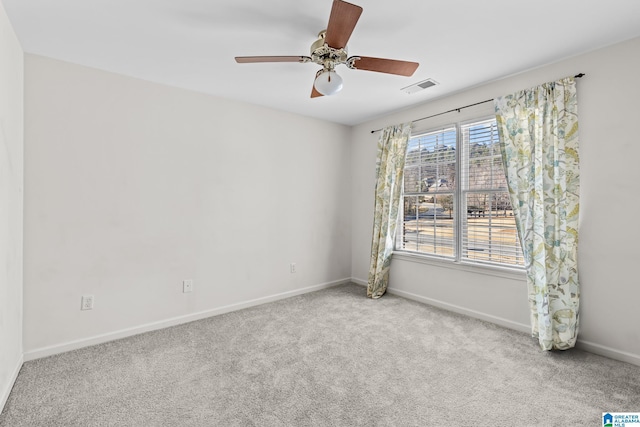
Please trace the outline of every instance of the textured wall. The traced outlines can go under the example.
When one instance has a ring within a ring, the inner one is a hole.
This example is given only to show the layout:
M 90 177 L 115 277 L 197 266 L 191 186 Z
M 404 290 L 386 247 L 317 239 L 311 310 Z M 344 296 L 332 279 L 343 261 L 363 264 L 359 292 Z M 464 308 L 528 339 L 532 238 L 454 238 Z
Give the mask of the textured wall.
M 123 331 L 134 329 L 147 324 L 200 313 L 350 277 L 350 187 L 348 127 L 165 86 L 29 54 L 25 57 L 25 142 L 25 353 L 36 352 Z M 95 309 L 79 311 L 82 294 L 95 295 Z M 182 294 L 182 279 L 194 279 L 194 292 Z M 297 263 L 297 273 L 291 275 L 288 263 Z
M 640 209 L 640 200 L 636 195 L 640 175 L 637 160 L 640 156 L 636 127 L 639 113 L 640 86 L 634 83 L 632 77 L 640 74 L 640 39 L 633 39 L 479 87 L 408 110 L 354 127 L 352 131 L 353 202 L 352 207 L 352 276 L 363 281 L 367 279 L 369 257 L 377 133 L 371 135 L 370 130 L 431 115 L 581 72 L 587 75 L 577 83 L 580 121 L 581 187 L 581 219 L 579 253 L 579 270 L 582 293 L 579 342 L 586 348 L 610 356 L 640 364 L 640 313 L 636 306 L 640 298 L 636 269 L 640 229 L 634 222 Z M 524 278 L 480 274 L 454 266 L 442 264 L 422 264 L 398 258 L 393 264 L 390 289 L 519 329 L 528 329 L 529 321 Z M 475 114 L 482 115 L 488 113 L 484 106 L 455 113 L 418 123 L 423 128 Z
M 0 411 L 3 406 L 22 361 L 22 315 L 23 221 L 22 217 L 23 211 L 23 52 L 0 2 Z

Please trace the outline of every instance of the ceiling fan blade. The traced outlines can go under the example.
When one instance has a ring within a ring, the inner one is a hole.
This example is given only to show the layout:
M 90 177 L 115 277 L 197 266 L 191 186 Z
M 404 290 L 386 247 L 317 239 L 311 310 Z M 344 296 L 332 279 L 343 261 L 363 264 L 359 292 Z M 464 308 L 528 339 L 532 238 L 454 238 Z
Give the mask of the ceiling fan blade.
M 365 70 L 377 72 L 407 76 L 411 76 L 419 66 L 419 63 L 406 61 L 369 57 L 355 57 L 359 59 L 354 60 L 354 68 L 360 70 Z
M 314 85 L 312 88 L 311 94 L 311 98 L 314 98 L 324 96 L 319 92 L 316 89 Z
M 325 36 L 325 41 L 331 48 L 340 49 L 346 47 L 348 41 L 354 29 L 363 10 L 362 7 L 340 0 L 334 0 Z
M 279 62 L 298 62 L 302 63 L 307 62 L 311 60 L 311 58 L 304 56 L 245 56 L 243 57 L 235 57 L 236 63 L 256 63 Z
M 320 70 L 316 73 L 316 77 L 314 78 L 314 82 L 312 87 L 311 96 L 309 97 L 314 98 L 323 96 L 315 87 L 315 78 L 317 78 L 318 74 L 319 74 L 323 71 L 321 70 Z

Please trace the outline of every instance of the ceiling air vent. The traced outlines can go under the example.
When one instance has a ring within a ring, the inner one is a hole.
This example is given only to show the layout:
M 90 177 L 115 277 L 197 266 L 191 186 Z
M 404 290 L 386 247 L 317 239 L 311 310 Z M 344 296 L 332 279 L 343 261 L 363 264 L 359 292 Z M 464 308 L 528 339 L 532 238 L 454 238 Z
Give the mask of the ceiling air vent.
M 426 80 L 419 82 L 401 89 L 403 91 L 407 93 L 407 94 L 411 94 L 428 88 L 434 86 L 438 84 L 435 80 L 431 79 L 426 79 Z

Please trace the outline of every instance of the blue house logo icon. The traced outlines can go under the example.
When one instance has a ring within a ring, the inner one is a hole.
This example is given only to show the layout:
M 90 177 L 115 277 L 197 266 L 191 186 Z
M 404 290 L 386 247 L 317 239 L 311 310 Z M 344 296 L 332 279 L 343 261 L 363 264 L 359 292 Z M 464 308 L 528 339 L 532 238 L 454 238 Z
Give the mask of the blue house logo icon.
M 603 416 L 603 427 L 612 427 L 613 425 L 613 416 L 609 413 L 605 413 Z

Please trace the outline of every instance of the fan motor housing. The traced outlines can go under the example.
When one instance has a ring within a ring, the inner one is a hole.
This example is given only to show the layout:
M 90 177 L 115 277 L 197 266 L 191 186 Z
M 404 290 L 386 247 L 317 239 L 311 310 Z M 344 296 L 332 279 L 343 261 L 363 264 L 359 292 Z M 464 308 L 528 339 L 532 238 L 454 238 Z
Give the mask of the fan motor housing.
M 337 65 L 346 63 L 348 56 L 346 48 L 336 49 L 329 46 L 325 43 L 326 30 L 322 30 L 318 35 L 318 39 L 311 45 L 310 52 L 312 62 L 319 64 L 328 69 L 332 69 Z

